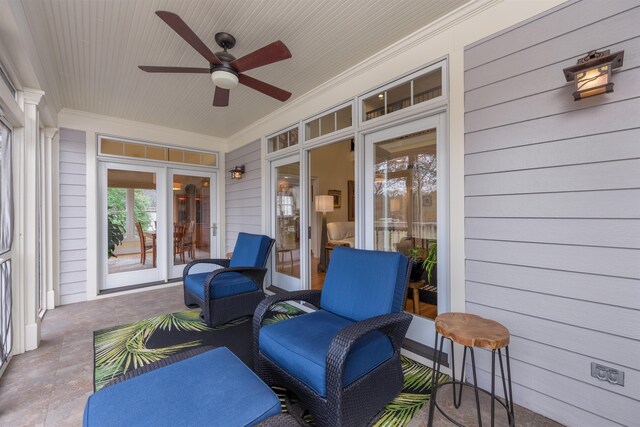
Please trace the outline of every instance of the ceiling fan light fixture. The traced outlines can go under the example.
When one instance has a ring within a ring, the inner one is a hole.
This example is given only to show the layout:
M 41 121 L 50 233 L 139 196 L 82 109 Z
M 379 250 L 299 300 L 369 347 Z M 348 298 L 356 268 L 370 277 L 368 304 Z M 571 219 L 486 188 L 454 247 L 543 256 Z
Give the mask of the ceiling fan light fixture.
M 212 72 L 211 77 L 213 82 L 215 86 L 224 89 L 232 89 L 237 86 L 239 81 L 238 76 L 228 71 L 222 70 L 217 70 Z

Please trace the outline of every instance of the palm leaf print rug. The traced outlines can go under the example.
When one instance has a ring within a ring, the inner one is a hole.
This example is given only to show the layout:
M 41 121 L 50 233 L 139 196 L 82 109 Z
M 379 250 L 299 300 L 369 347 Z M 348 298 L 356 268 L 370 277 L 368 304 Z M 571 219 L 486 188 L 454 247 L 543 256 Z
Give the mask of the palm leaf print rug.
M 253 368 L 252 339 L 252 317 L 246 317 L 215 327 L 209 327 L 200 320 L 200 309 L 195 309 L 162 315 L 94 332 L 94 387 L 96 391 L 104 387 L 107 383 L 129 371 L 186 350 L 204 346 L 226 346 L 233 352 L 249 367 Z M 405 426 L 429 400 L 433 376 L 432 369 L 402 355 L 402 365 L 404 376 L 404 383 L 402 393 L 388 404 L 372 425 L 376 427 Z M 305 313 L 291 304 L 279 303 L 271 308 L 264 320 L 264 324 L 274 323 Z M 295 397 L 289 399 L 285 389 L 273 387 L 283 406 L 283 411 L 288 412 L 287 402 L 295 405 Z M 313 424 L 313 419 L 308 414 L 303 418 L 308 424 Z M 442 374 L 438 382 L 447 381 L 447 376 Z

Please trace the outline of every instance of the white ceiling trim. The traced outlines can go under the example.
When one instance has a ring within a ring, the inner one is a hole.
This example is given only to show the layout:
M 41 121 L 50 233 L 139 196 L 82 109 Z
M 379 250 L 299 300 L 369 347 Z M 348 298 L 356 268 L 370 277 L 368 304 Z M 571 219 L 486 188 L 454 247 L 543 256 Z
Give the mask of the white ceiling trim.
M 302 104 L 319 95 L 337 83 L 354 77 L 403 52 L 432 38 L 446 30 L 463 22 L 503 1 L 504 0 L 476 0 L 464 5 L 387 47 L 378 53 L 370 57 L 339 74 L 308 92 L 304 94 L 238 132 L 228 138 L 227 150 L 231 151 L 254 141 L 260 137 L 252 134 L 253 130 L 261 127 L 269 122 L 273 122 L 275 118 L 297 108 Z M 335 105 L 327 105 L 323 110 L 331 108 Z M 291 122 L 282 126 L 292 126 Z M 276 132 L 276 127 L 269 133 Z M 378 85 L 383 85 L 388 82 L 382 82 Z M 305 120 L 306 116 L 299 119 Z M 319 111 L 313 114 L 321 113 Z
M 168 144 L 176 146 L 205 149 L 212 151 L 226 151 L 226 139 L 204 134 L 150 124 L 126 119 L 64 108 L 59 112 L 59 126 L 90 132 L 94 132 L 111 136 L 139 140 L 145 142 Z

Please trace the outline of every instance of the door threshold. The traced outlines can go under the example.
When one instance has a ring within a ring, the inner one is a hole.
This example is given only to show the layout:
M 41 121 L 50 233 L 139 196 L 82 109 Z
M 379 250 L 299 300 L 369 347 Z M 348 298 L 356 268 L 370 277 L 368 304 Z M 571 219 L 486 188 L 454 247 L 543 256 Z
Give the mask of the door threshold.
M 118 294 L 127 292 L 144 290 L 147 288 L 152 288 L 157 287 L 161 285 L 172 285 L 182 281 L 182 278 L 177 278 L 166 281 L 159 281 L 133 285 L 115 288 L 102 290 L 99 291 L 98 296 L 104 296 Z

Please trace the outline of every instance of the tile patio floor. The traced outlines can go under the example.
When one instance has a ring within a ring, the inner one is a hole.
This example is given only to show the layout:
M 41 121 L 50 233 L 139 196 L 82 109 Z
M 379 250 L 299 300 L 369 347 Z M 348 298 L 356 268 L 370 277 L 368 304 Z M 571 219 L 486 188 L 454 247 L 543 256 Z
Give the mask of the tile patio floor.
M 38 349 L 14 357 L 0 380 L 0 426 L 81 426 L 84 405 L 93 388 L 93 331 L 183 309 L 182 291 L 180 286 L 58 307 L 48 312 L 43 320 L 41 345 Z M 517 426 L 557 426 L 558 424 L 518 406 L 516 413 Z M 475 411 L 471 393 L 466 393 L 459 416 L 473 426 Z M 410 422 L 412 427 L 427 426 L 428 405 Z M 438 402 L 450 399 L 451 393 L 441 393 Z M 439 417 L 435 425 L 451 425 L 447 421 Z M 495 425 L 507 425 L 502 419 Z M 488 410 L 487 402 L 483 401 L 483 408 Z

